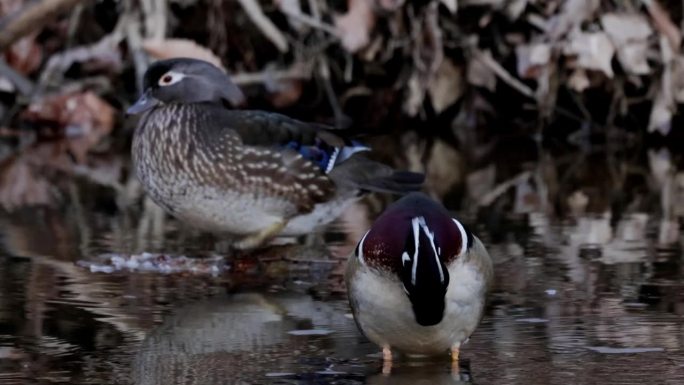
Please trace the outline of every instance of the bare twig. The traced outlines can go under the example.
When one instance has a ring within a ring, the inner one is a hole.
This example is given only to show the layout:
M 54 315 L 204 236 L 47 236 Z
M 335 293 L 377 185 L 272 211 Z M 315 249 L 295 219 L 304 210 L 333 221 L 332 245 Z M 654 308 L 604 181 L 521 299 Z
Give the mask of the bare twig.
M 33 31 L 42 27 L 50 20 L 62 13 L 72 9 L 78 4 L 86 0 L 45 0 L 35 3 L 32 2 L 17 15 L 13 15 L 12 19 L 8 19 L 6 26 L 0 30 L 0 51 L 4 50 L 15 42 Z
M 286 9 L 281 9 L 281 12 L 293 19 L 309 26 L 313 28 L 321 30 L 328 33 L 333 36 L 338 37 L 338 31 L 331 25 L 323 22 L 319 20 L 314 17 L 307 15 L 303 13 L 298 13 L 292 12 Z
M 479 50 L 475 52 L 475 58 L 495 73 L 500 79 L 519 92 L 527 97 L 534 98 L 535 94 L 532 89 L 513 76 L 489 55 L 484 54 Z
M 155 39 L 162 39 L 166 36 L 167 16 L 167 2 L 163 0 L 142 0 L 141 3 L 144 17 L 145 35 L 146 38 Z
M 254 24 L 259 28 L 266 38 L 270 40 L 278 49 L 279 51 L 284 52 L 288 51 L 288 44 L 284 35 L 275 25 L 263 12 L 262 8 L 256 0 L 238 0 L 238 1 Z
M 238 85 L 243 85 L 259 83 L 264 83 L 276 80 L 301 79 L 309 79 L 312 72 L 310 68 L 301 68 L 304 66 L 296 66 L 296 65 L 291 68 L 283 70 L 277 70 L 273 71 L 269 70 L 253 73 L 243 73 L 231 75 L 231 80 Z
M 658 2 L 657 0 L 642 0 L 642 2 L 646 7 L 658 31 L 667 37 L 669 43 L 674 52 L 679 52 L 682 38 L 679 28 L 673 23 L 670 17 Z

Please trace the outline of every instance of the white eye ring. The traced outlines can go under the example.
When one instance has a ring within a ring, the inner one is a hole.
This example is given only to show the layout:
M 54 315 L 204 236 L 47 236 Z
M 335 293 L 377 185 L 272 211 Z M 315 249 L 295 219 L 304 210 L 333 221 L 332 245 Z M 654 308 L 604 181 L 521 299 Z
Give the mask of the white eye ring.
M 174 84 L 178 82 L 183 79 L 186 75 L 183 74 L 178 72 L 173 71 L 169 71 L 163 75 L 159 78 L 158 85 L 163 87 L 164 86 L 169 86 Z

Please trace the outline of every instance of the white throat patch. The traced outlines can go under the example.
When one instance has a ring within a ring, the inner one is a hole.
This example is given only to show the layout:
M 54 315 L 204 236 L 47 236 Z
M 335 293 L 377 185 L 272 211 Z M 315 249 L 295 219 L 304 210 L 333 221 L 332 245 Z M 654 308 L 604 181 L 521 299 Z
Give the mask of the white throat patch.
M 461 223 L 457 220 L 453 218 L 452 219 L 453 221 L 456 225 L 459 230 L 461 237 L 461 249 L 457 257 L 462 257 L 460 256 L 464 255 L 467 250 L 468 237 L 465 229 Z
M 364 265 L 366 264 L 365 261 L 363 254 L 363 244 L 366 238 L 370 231 L 369 229 L 364 235 L 357 246 L 358 254 L 357 252 L 357 257 L 362 264 Z

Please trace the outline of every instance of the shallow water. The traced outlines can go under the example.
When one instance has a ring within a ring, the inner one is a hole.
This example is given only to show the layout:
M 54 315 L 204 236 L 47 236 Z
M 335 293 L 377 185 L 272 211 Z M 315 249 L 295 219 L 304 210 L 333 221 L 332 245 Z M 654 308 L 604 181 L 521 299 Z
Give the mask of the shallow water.
M 95 273 L 75 262 L 96 260 L 101 253 L 154 251 L 201 256 L 221 254 L 222 247 L 209 237 L 189 233 L 168 219 L 154 236 L 142 231 L 134 215 L 73 208 L 73 203 L 61 209 L 26 210 L 0 218 L 0 384 L 466 384 L 684 384 L 684 263 L 678 241 L 666 247 L 656 243 L 660 224 L 639 216 L 624 216 L 612 231 L 606 217 L 583 216 L 574 220 L 559 221 L 534 213 L 509 217 L 496 230 L 495 243 L 491 231 L 468 216 L 464 219 L 490 247 L 498 278 L 484 320 L 462 351 L 459 373 L 452 372 L 448 356 L 432 359 L 397 359 L 390 375 L 383 374 L 378 349 L 358 334 L 340 287 L 340 263 L 353 243 L 341 228 L 324 236 L 325 242 L 308 239 L 305 245 L 277 247 L 261 255 L 229 260 L 227 273 L 209 275 L 133 272 Z

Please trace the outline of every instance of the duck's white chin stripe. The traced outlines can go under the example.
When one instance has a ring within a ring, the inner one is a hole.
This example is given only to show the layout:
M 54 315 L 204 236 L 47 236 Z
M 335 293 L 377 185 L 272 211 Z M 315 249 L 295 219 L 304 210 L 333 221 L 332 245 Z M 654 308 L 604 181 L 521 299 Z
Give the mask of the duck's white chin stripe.
M 458 255 L 458 257 L 464 255 L 467 250 L 467 247 L 468 239 L 466 231 L 462 224 L 457 220 L 453 218 L 452 219 L 453 221 L 456 225 L 461 235 L 461 249 Z
M 412 278 L 411 282 L 415 287 L 416 281 L 417 267 L 419 251 L 419 220 L 425 220 L 421 217 L 412 219 L 412 224 L 414 243 L 414 252 L 412 270 Z
M 370 231 L 369 229 L 364 235 L 360 241 L 357 247 L 358 252 L 357 256 L 360 262 L 364 265 L 366 264 L 363 255 L 363 244 L 366 238 Z

